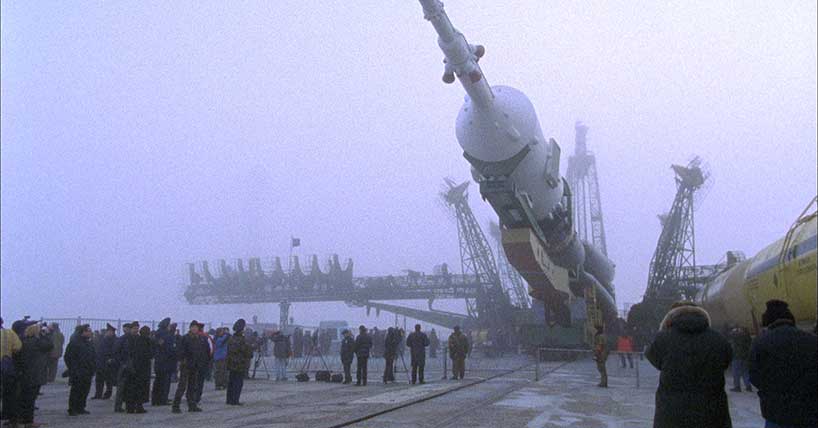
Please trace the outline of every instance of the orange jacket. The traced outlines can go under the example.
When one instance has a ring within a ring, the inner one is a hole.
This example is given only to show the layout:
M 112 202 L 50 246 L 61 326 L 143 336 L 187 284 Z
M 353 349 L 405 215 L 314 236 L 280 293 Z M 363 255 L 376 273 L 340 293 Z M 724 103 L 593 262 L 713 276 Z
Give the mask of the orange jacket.
M 617 351 L 622 352 L 634 352 L 633 345 L 633 339 L 629 336 L 619 336 L 617 340 Z

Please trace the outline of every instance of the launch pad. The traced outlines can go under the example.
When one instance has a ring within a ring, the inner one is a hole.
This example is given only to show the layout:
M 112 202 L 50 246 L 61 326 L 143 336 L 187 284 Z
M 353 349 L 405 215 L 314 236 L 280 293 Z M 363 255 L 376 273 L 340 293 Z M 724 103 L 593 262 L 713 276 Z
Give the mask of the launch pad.
M 618 359 L 608 359 L 609 389 L 595 387 L 598 379 L 594 362 L 587 358 L 573 362 L 543 362 L 540 381 L 535 381 L 532 360 L 510 357 L 496 360 L 470 359 L 466 378 L 462 381 L 443 380 L 440 368 L 428 371 L 426 385 L 409 386 L 403 373 L 398 373 L 398 383 L 386 385 L 378 381 L 376 372 L 367 387 L 317 382 L 300 383 L 293 381 L 280 383 L 264 380 L 246 380 L 242 399 L 244 406 L 225 406 L 223 391 L 213 391 L 213 383 L 207 383 L 202 399 L 203 413 L 172 414 L 169 407 L 146 407 L 148 413 L 141 415 L 113 413 L 111 400 L 89 400 L 90 416 L 68 417 L 65 409 L 68 388 L 64 380 L 43 387 L 43 395 L 38 400 L 38 421 L 65 428 L 98 428 L 116 426 L 187 428 L 212 427 L 276 427 L 280 428 L 381 427 L 425 428 L 463 427 L 548 428 L 643 428 L 652 424 L 655 388 L 658 383 L 658 373 L 645 361 L 641 362 L 641 385 L 636 389 L 633 369 L 620 369 Z M 729 397 L 733 426 L 737 428 L 756 428 L 761 420 L 756 393 L 729 393 Z

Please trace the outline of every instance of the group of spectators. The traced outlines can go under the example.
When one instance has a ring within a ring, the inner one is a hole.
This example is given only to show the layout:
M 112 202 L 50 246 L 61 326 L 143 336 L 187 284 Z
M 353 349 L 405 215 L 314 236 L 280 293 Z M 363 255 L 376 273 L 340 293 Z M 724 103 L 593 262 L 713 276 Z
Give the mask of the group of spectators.
M 430 347 L 429 356 L 435 359 L 439 341 L 433 328 L 430 334 L 431 338 L 421 330 L 421 325 L 417 324 L 413 332 L 406 336 L 403 329 L 394 328 L 390 327 L 381 334 L 370 333 L 364 325 L 359 326 L 359 335 L 355 338 L 350 330 L 344 330 L 340 348 L 340 356 L 344 372 L 344 384 L 352 383 L 351 368 L 353 360 L 357 360 L 356 381 L 356 386 L 367 386 L 368 374 L 368 359 L 375 356 L 373 350 L 377 348 L 382 349 L 382 355 L 385 361 L 382 379 L 383 383 L 395 382 L 395 370 L 398 357 L 403 358 L 403 349 L 410 349 L 411 379 L 411 384 L 425 384 L 424 376 L 425 362 L 427 353 L 426 348 Z M 449 355 L 452 360 L 453 379 L 463 379 L 465 372 L 465 359 L 471 349 L 467 336 L 462 333 L 458 325 L 448 340 Z
M 37 397 L 43 384 L 56 380 L 59 357 L 63 357 L 66 369 L 62 374 L 69 382 L 68 416 L 89 415 L 86 405 L 93 381 L 96 391 L 91 399 L 107 400 L 113 398 L 113 411 L 131 414 L 145 413 L 144 403 L 150 402 L 152 406 L 171 406 L 174 413 L 180 413 L 183 397 L 190 412 L 199 412 L 205 378 L 215 377 L 217 390 L 226 389 L 226 405 L 241 405 L 240 397 L 244 379 L 248 376 L 251 361 L 259 343 L 245 336 L 246 323 L 242 318 L 235 322 L 232 335 L 227 327 L 205 333 L 204 324 L 193 320 L 183 336 L 169 317 L 162 320 L 154 331 L 136 321 L 122 325 L 123 335 L 116 336 L 117 328 L 108 324 L 104 330 L 95 333 L 88 324 L 76 326 L 63 355 L 65 339 L 56 322 L 49 325 L 25 318 L 14 322 L 11 329 L 6 329 L 0 318 L 0 340 L 2 352 L 2 418 L 7 426 L 35 427 L 34 418 Z M 171 384 L 175 379 L 177 386 L 171 402 Z

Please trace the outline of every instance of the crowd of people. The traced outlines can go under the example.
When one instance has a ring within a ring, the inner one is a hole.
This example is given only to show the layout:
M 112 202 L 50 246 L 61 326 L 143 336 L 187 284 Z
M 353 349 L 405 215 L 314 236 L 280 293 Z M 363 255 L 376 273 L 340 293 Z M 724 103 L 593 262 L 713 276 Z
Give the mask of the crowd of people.
M 122 325 L 122 334 L 111 324 L 96 332 L 87 324 L 77 326 L 67 342 L 57 323 L 43 323 L 26 318 L 14 322 L 11 329 L 2 328 L 2 418 L 7 426 L 35 427 L 34 415 L 41 386 L 56 381 L 60 358 L 64 359 L 65 369 L 62 374 L 70 386 L 67 412 L 70 417 L 88 415 L 87 400 L 111 400 L 114 413 L 145 414 L 148 401 L 153 407 L 170 406 L 173 413 L 181 413 L 184 400 L 188 412 L 199 412 L 205 381 L 213 380 L 216 391 L 226 390 L 226 404 L 239 406 L 244 379 L 249 378 L 254 356 L 268 356 L 270 343 L 275 361 L 275 381 L 285 381 L 290 358 L 330 351 L 332 338 L 328 331 L 305 332 L 296 327 L 291 336 L 277 330 L 260 336 L 257 332 L 248 332 L 246 320 L 238 319 L 232 328 L 222 327 L 207 332 L 203 323 L 192 321 L 184 334 L 170 318 L 162 319 L 155 330 L 136 321 Z M 357 385 L 367 385 L 367 364 L 376 346 L 386 361 L 383 382 L 394 382 L 396 358 L 409 348 L 413 383 L 424 383 L 424 371 L 427 348 L 431 357 L 435 359 L 440 343 L 434 328 L 428 337 L 418 324 L 407 337 L 402 329 L 390 328 L 381 334 L 371 334 L 361 325 L 357 338 L 345 329 L 340 345 L 340 356 L 344 371 L 344 384 L 351 384 L 351 363 L 357 359 Z M 468 341 L 457 327 L 449 342 L 449 350 L 457 376 L 462 377 L 463 360 L 468 353 Z M 175 392 L 171 395 L 172 383 L 176 383 Z
M 77 326 L 64 348 L 65 339 L 57 323 L 47 324 L 26 318 L 14 322 L 11 329 L 6 329 L 0 318 L 2 350 L 2 418 L 7 426 L 35 427 L 34 416 L 36 401 L 42 386 L 57 379 L 59 357 L 63 358 L 66 369 L 62 374 L 69 382 L 68 416 L 88 415 L 87 400 L 94 384 L 93 400 L 113 400 L 113 411 L 131 414 L 146 413 L 145 404 L 150 402 L 152 406 L 171 406 L 173 413 L 180 413 L 183 398 L 189 412 L 198 412 L 205 380 L 214 377 L 217 390 L 226 389 L 226 405 L 241 405 L 240 397 L 244 379 L 248 376 L 251 361 L 261 342 L 245 336 L 246 321 L 239 319 L 234 325 L 232 335 L 227 327 L 205 333 L 203 323 L 192 321 L 183 336 L 169 317 L 162 320 L 154 331 L 136 321 L 122 325 L 122 334 L 117 336 L 117 328 L 109 324 L 102 331 L 94 332 L 88 324 Z M 171 385 L 174 381 L 178 384 L 171 401 Z
M 35 427 L 34 415 L 40 388 L 58 377 L 58 359 L 63 358 L 69 385 L 68 416 L 89 415 L 86 405 L 93 384 L 93 400 L 113 400 L 113 411 L 134 414 L 145 413 L 146 402 L 156 407 L 170 406 L 173 413 L 181 413 L 183 399 L 189 412 L 199 412 L 205 380 L 213 379 L 216 391 L 226 390 L 226 405 L 239 406 L 244 380 L 249 377 L 254 356 L 266 356 L 272 343 L 276 381 L 285 381 L 290 358 L 330 352 L 330 332 L 301 332 L 297 328 L 291 336 L 275 330 L 268 334 L 248 333 L 247 322 L 239 318 L 231 328 L 223 327 L 206 332 L 204 323 L 192 321 L 183 335 L 169 317 L 162 320 L 154 331 L 136 321 L 122 325 L 122 334 L 118 336 L 116 327 L 108 324 L 105 329 L 94 333 L 88 324 L 77 326 L 67 342 L 58 325 L 33 321 L 25 317 L 6 329 L 0 319 L 0 341 L 2 352 L 2 417 L 10 427 Z M 696 427 L 723 428 L 732 426 L 725 388 L 725 371 L 732 367 L 734 392 L 757 390 L 766 428 L 818 427 L 818 335 L 796 328 L 795 319 L 785 302 L 770 300 L 762 317 L 763 330 L 754 339 L 746 328 L 733 327 L 724 334 L 713 329 L 708 312 L 690 302 L 677 302 L 662 320 L 659 331 L 645 348 L 644 357 L 660 371 L 654 419 L 654 428 Z M 405 362 L 403 355 L 408 348 L 411 368 L 411 384 L 423 384 L 426 355 L 436 358 L 440 342 L 434 329 L 427 335 L 418 324 L 408 336 L 402 329 L 370 330 L 360 325 L 357 336 L 344 329 L 339 346 L 344 384 L 352 384 L 352 362 L 357 361 L 356 386 L 367 386 L 369 358 L 384 357 L 383 383 L 395 382 L 396 364 Z M 464 379 L 465 361 L 471 350 L 469 337 L 456 326 L 447 343 L 453 379 Z M 594 337 L 595 358 L 602 377 L 600 386 L 608 387 L 605 363 L 608 355 L 606 331 L 599 326 Z M 622 368 L 633 367 L 632 355 L 636 347 L 631 337 L 621 333 L 616 340 Z M 171 397 L 171 385 L 176 382 L 176 391 Z

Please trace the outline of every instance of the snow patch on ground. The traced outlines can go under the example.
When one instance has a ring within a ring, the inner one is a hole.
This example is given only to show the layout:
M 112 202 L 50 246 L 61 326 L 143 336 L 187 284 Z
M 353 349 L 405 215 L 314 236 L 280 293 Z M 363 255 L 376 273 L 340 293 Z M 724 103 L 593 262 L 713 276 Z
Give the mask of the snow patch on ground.
M 380 394 L 363 398 L 350 402 L 350 404 L 397 404 L 412 400 L 417 399 L 432 393 L 448 389 L 451 385 L 436 383 L 434 384 L 428 384 L 420 385 Z

